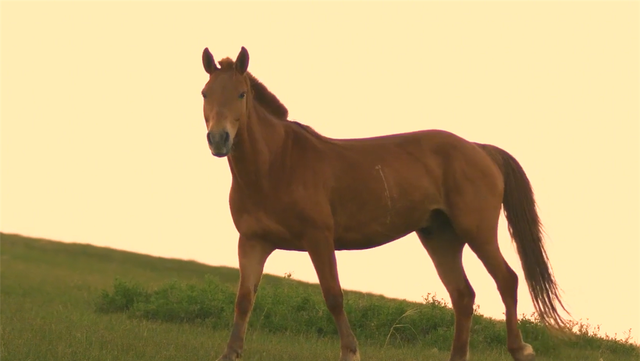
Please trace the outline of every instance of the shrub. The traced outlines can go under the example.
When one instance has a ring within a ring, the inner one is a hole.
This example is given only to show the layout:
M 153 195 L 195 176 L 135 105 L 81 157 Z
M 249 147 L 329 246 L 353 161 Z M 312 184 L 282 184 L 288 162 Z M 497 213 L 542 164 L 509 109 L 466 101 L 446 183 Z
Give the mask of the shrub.
M 202 283 L 183 283 L 171 281 L 151 291 L 134 282 L 127 282 L 116 278 L 111 291 L 103 290 L 97 299 L 96 310 L 103 313 L 121 312 L 133 318 L 178 323 L 201 323 L 217 329 L 230 329 L 232 324 L 236 289 L 211 277 L 206 277 Z M 442 350 L 450 348 L 454 326 L 454 313 L 447 303 L 433 295 L 427 295 L 422 303 L 390 299 L 374 295 L 346 291 L 344 307 L 354 332 L 359 339 L 380 344 L 397 346 L 418 344 Z M 312 335 L 318 337 L 337 337 L 337 331 L 332 317 L 326 307 L 319 287 L 303 284 L 286 277 L 262 286 L 257 296 L 248 328 L 267 332 Z M 568 339 L 556 339 L 539 321 L 534 313 L 530 316 L 522 315 L 519 324 L 523 337 L 541 354 L 552 354 L 562 347 L 577 347 L 593 349 L 605 354 L 621 353 L 640 356 L 640 349 L 630 342 L 630 336 L 626 341 L 607 336 L 603 338 L 598 336 L 598 328 L 592 329 L 590 325 L 578 322 L 573 325 L 575 337 Z M 473 318 L 470 348 L 504 349 L 506 342 L 506 330 L 504 322 L 481 316 L 475 308 Z

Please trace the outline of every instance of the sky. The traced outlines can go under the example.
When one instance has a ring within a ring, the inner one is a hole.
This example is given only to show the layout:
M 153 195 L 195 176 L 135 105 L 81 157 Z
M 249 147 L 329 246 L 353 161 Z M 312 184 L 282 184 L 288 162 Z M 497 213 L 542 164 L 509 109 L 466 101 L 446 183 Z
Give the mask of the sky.
M 250 51 L 249 70 L 288 106 L 290 117 L 328 136 L 338 138 L 366 137 L 425 129 L 446 129 L 474 142 L 494 144 L 510 152 L 522 164 L 533 185 L 546 233 L 549 257 L 572 317 L 601 327 L 602 331 L 622 338 L 631 327 L 636 343 L 640 332 L 640 3 L 607 1 L 391 2 L 336 1 L 228 2 L 115 1 L 109 2 L 1 2 L 0 231 L 70 242 L 77 242 L 237 268 L 237 235 L 228 210 L 228 195 L 231 180 L 227 160 L 212 157 L 207 146 L 200 91 L 208 78 L 200 62 L 203 49 L 208 46 L 216 59 L 236 56 L 243 45 Z M 430 293 L 448 300 L 448 296 L 418 238 L 413 234 L 373 250 L 337 253 L 342 287 L 416 301 Z M 473 253 L 465 249 L 464 264 L 482 314 L 502 319 L 504 309 L 494 282 Z M 276 251 L 267 262 L 264 272 L 281 276 L 290 271 L 294 279 L 318 282 L 307 253 Z M 502 216 L 498 241 L 506 259 L 520 277 L 519 314 L 531 314 L 533 309 L 519 261 Z

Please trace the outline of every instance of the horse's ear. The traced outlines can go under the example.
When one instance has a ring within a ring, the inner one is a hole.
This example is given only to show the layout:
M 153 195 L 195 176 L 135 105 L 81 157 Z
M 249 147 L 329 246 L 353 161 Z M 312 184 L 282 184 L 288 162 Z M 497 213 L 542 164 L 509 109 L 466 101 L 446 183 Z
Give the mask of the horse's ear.
M 209 74 L 212 74 L 213 71 L 218 70 L 218 68 L 211 53 L 208 48 L 205 48 L 202 55 L 203 66 L 205 71 Z
M 235 61 L 235 69 L 240 75 L 244 75 L 248 68 L 249 60 L 249 55 L 247 49 L 244 47 L 242 47 Z

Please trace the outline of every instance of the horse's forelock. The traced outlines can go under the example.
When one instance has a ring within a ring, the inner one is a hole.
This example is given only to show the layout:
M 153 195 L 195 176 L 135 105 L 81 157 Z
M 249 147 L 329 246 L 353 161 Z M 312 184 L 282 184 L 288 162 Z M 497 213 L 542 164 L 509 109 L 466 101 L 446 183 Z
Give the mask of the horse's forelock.
M 230 58 L 227 57 L 220 60 L 219 63 L 221 70 L 233 70 L 235 62 Z

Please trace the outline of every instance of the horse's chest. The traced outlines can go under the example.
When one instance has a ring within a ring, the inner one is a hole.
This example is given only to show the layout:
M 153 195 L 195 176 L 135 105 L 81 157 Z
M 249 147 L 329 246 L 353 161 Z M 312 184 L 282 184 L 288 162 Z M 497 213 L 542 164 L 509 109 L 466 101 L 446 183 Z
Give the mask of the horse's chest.
M 235 225 L 241 237 L 259 239 L 270 243 L 280 249 L 303 250 L 300 241 L 300 234 L 301 230 L 291 220 L 290 212 L 286 212 L 282 211 L 281 207 L 269 206 L 260 207 L 256 204 L 243 207 L 231 207 L 231 214 Z

